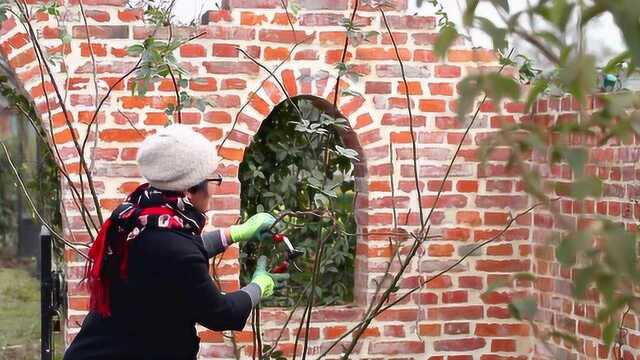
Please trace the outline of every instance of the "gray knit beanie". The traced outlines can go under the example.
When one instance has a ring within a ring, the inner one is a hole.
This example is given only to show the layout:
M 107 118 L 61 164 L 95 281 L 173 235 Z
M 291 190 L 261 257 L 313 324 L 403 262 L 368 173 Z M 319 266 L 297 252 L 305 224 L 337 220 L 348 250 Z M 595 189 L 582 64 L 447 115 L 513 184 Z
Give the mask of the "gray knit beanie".
M 189 127 L 181 124 L 174 124 L 160 130 L 155 134 L 146 138 L 142 143 L 138 151 L 137 160 L 142 176 L 155 188 L 162 190 L 185 191 L 203 181 L 216 170 L 216 153 L 213 145 L 202 135 L 194 131 Z

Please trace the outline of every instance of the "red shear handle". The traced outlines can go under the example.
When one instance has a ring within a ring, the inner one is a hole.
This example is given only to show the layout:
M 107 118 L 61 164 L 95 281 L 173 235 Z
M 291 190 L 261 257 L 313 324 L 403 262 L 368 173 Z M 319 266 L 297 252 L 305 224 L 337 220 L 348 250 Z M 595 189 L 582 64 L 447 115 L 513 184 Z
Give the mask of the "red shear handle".
M 281 233 L 275 233 L 272 238 L 275 243 L 278 243 L 284 241 L 285 236 Z
M 278 265 L 274 267 L 271 271 L 271 273 L 277 274 L 278 273 L 285 273 L 288 271 L 289 263 L 289 262 L 285 260 Z

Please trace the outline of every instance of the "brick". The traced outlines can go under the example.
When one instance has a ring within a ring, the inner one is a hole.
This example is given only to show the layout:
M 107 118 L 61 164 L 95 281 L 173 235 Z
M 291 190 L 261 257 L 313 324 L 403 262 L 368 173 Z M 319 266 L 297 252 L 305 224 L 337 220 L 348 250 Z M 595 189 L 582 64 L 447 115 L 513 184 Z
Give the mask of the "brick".
M 441 78 L 457 78 L 461 76 L 461 71 L 460 67 L 456 66 L 446 65 L 438 65 L 435 67 L 435 71 L 436 77 Z
M 323 329 L 323 334 L 325 339 L 335 339 L 346 333 L 348 329 L 346 328 L 348 327 L 340 325 L 338 326 L 333 326 L 327 327 Z
M 485 339 L 481 338 L 463 338 L 465 339 L 441 340 L 435 341 L 433 345 L 436 351 L 470 351 L 479 349 L 483 348 L 486 344 Z
M 515 340 L 507 339 L 494 339 L 492 340 L 491 341 L 491 351 L 494 352 L 515 352 L 516 350 L 516 342 Z
M 222 82 L 221 86 L 221 90 L 241 90 L 246 88 L 246 81 L 242 79 L 238 79 L 231 78 L 227 79 L 223 79 Z
M 470 326 L 468 322 L 463 322 L 465 323 L 445 323 L 444 326 L 444 333 L 450 335 L 452 335 L 469 334 L 470 330 Z
M 476 263 L 476 270 L 480 271 L 495 272 L 524 272 L 530 270 L 530 260 L 478 260 Z
M 530 332 L 528 324 L 485 324 L 481 323 L 476 325 L 475 335 L 485 337 L 497 337 L 520 336 L 529 336 Z
M 302 9 L 309 10 L 347 10 L 348 0 L 299 0 L 299 4 Z
M 289 49 L 284 47 L 279 47 L 275 48 L 271 47 L 267 47 L 264 51 L 264 58 L 266 61 L 283 60 L 287 58 L 289 54 Z
M 407 33 L 401 32 L 394 32 L 396 31 L 392 32 L 393 38 L 394 42 L 395 40 L 396 45 L 404 45 L 407 43 L 408 37 Z M 391 36 L 387 33 L 383 33 L 382 36 L 381 40 L 381 44 L 386 45 L 391 45 L 393 44 Z
M 435 63 L 439 61 L 438 57 L 437 56 L 434 52 L 430 50 L 425 50 L 419 49 L 414 51 L 414 61 L 431 63 Z
M 303 49 L 305 50 L 300 50 L 294 53 L 294 60 L 318 60 L 319 58 L 319 52 L 313 49 Z
M 129 36 L 129 27 L 124 25 L 103 25 L 97 26 L 89 25 L 88 27 L 89 33 L 92 38 L 103 39 L 127 39 Z M 87 38 L 87 32 L 84 26 L 77 25 L 72 27 L 72 34 L 73 38 Z
M 416 354 L 423 353 L 425 349 L 425 344 L 420 341 L 377 341 L 369 343 L 369 353 L 374 354 L 392 355 L 407 354 Z
M 444 292 L 442 295 L 442 301 L 444 304 L 455 303 L 466 303 L 468 300 L 468 291 L 457 290 L 456 291 L 452 291 Z
M 448 96 L 452 96 L 453 94 L 453 86 L 449 83 L 429 83 L 429 87 L 431 95 L 435 96 L 439 95 Z
M 194 78 L 189 81 L 189 89 L 196 91 L 217 91 L 217 83 L 215 78 L 207 78 L 203 77 L 201 78 Z
M 97 22 L 107 22 L 110 20 L 110 16 L 108 12 L 100 10 L 88 9 L 86 11 L 85 9 L 85 14 L 88 19 L 91 19 Z
M 438 113 L 445 112 L 446 110 L 446 103 L 444 100 L 426 99 L 422 99 L 424 100 L 420 100 L 419 105 L 421 111 L 426 112 L 434 112 Z
M 477 226 L 481 224 L 482 222 L 480 217 L 480 213 L 476 211 L 458 211 L 456 214 L 456 222 L 459 224 L 464 224 L 472 226 Z
M 263 23 L 263 22 L 267 22 L 268 20 L 266 16 L 262 14 L 258 15 L 252 12 L 242 12 L 241 15 L 240 20 L 240 24 L 243 25 L 251 25 L 249 26 L 259 25 Z
M 237 61 L 204 61 L 203 64 L 208 73 L 215 74 L 231 74 L 235 75 L 240 74 L 252 75 L 256 75 L 259 73 L 259 69 L 257 65 L 251 62 Z
M 387 18 L 389 25 L 392 29 L 416 29 L 421 30 L 434 29 L 436 22 L 436 18 L 432 16 L 403 15 L 399 16 L 393 15 L 388 15 Z
M 483 285 L 483 281 L 481 277 L 477 276 L 461 276 L 459 279 L 459 285 L 461 288 L 482 289 Z
M 185 44 L 180 47 L 180 55 L 183 57 L 191 58 L 198 57 L 205 57 L 206 55 L 206 51 L 203 45 L 197 44 Z
M 480 208 L 489 208 L 496 207 L 503 208 L 520 209 L 525 207 L 527 203 L 527 198 L 522 196 L 493 195 L 489 196 L 479 195 L 476 198 L 476 205 Z
M 118 11 L 118 19 L 122 21 L 123 22 L 135 22 L 143 19 L 143 13 L 142 9 L 126 9 Z
M 401 94 L 406 94 L 408 89 L 409 96 L 410 95 L 420 95 L 422 94 L 422 90 L 421 83 L 417 81 L 408 81 L 406 85 L 406 87 L 404 82 L 399 82 L 397 88 L 397 92 Z
M 311 33 L 308 34 L 304 31 L 297 31 L 294 33 L 289 30 L 275 30 L 271 29 L 269 30 L 260 30 L 259 35 L 259 40 L 264 42 L 287 43 L 296 43 L 305 39 L 307 39 L 304 43 L 310 43 L 313 39 L 309 37 L 315 34 Z
M 254 40 L 256 35 L 256 30 L 252 28 L 241 27 L 231 26 L 209 25 L 206 29 L 207 33 L 203 37 L 208 39 L 227 40 L 238 40 L 247 41 Z
M 108 142 L 139 142 L 144 139 L 144 135 L 133 129 L 104 129 L 100 131 L 99 137 L 101 141 Z
M 466 320 L 481 319 L 483 315 L 483 306 L 459 306 L 439 307 L 441 308 L 434 307 L 427 309 L 427 318 L 430 320 Z
M 363 60 L 398 60 L 394 49 L 382 48 L 370 48 L 358 47 L 356 50 L 356 59 Z M 407 49 L 401 48 L 398 49 L 400 57 L 403 61 L 408 61 L 411 57 L 411 52 Z
M 391 92 L 391 83 L 389 82 L 377 81 L 368 81 L 366 82 L 365 83 L 365 93 L 368 94 L 390 94 Z

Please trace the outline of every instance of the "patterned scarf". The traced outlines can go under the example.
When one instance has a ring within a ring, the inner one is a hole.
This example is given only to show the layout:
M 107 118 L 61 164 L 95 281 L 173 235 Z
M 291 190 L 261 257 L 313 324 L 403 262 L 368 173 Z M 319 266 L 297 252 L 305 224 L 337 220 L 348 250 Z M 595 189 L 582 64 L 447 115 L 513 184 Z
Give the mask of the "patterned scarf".
M 85 276 L 90 294 L 90 309 L 107 318 L 111 315 L 110 296 L 110 286 L 114 272 L 109 269 L 117 269 L 116 273 L 122 280 L 127 280 L 128 255 L 130 243 L 143 231 L 150 228 L 179 231 L 194 235 L 200 235 L 206 221 L 206 217 L 190 203 L 184 193 L 171 191 L 161 191 L 149 186 L 149 184 L 143 184 L 131 193 L 124 202 L 116 208 L 102 226 L 88 253 L 90 260 L 87 264 Z

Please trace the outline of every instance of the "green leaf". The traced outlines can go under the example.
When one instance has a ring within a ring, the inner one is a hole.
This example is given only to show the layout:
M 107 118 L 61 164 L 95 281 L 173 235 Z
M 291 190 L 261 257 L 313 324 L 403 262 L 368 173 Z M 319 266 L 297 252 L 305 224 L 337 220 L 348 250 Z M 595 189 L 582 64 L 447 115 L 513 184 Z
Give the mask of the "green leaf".
M 335 146 L 337 153 L 348 158 L 353 160 L 358 161 L 358 153 L 356 150 L 345 148 L 339 145 L 335 145 Z
M 640 8 L 636 0 L 621 0 L 619 1 L 598 1 L 599 4 L 606 4 L 605 9 L 612 13 L 613 17 L 621 32 L 625 40 L 627 46 L 632 56 L 633 62 L 636 64 L 640 64 L 640 20 Z
M 585 268 L 577 269 L 576 274 L 574 281 L 574 292 L 575 296 L 579 298 L 583 298 L 589 286 L 594 279 L 595 272 L 595 268 L 590 266 Z
M 454 42 L 459 36 L 457 29 L 452 25 L 448 25 L 441 28 L 437 39 L 434 45 L 434 51 L 439 58 L 444 58 L 448 50 Z
M 475 12 L 479 3 L 479 0 L 467 0 L 467 5 L 465 10 L 463 14 L 463 22 L 464 26 L 468 27 L 472 25 L 474 17 L 475 17 Z
M 528 281 L 532 281 L 532 282 L 536 280 L 536 275 L 532 273 L 528 272 L 522 272 L 514 274 L 513 278 L 517 280 Z
M 564 156 L 568 163 L 572 169 L 576 177 L 581 177 L 584 173 L 584 168 L 586 163 L 588 159 L 588 154 L 585 148 L 571 148 L 564 151 Z
M 571 16 L 575 4 L 570 4 L 565 0 L 554 0 L 552 6 L 550 13 L 550 18 L 552 23 L 561 31 L 565 31 L 568 22 Z
M 592 19 L 602 14 L 607 10 L 607 6 L 605 2 L 598 2 L 594 5 L 582 11 L 581 17 L 581 21 L 580 25 L 583 27 L 589 23 Z
M 512 316 L 518 320 L 532 320 L 537 312 L 537 304 L 535 298 L 531 297 L 525 297 L 527 298 L 518 299 L 511 302 L 508 307 Z
M 493 5 L 502 8 L 505 12 L 509 13 L 510 11 L 509 0 L 490 0 Z
M 569 233 L 564 237 L 556 248 L 556 259 L 562 264 L 568 266 L 575 264 L 578 253 L 585 250 L 591 246 L 591 233 L 586 231 L 579 231 L 574 233 Z
M 637 240 L 635 234 L 628 231 L 622 226 L 611 224 L 605 225 L 605 242 L 604 246 L 605 250 L 607 264 L 619 274 L 625 274 L 635 277 L 637 274 Z
M 139 56 L 145 49 L 144 45 L 136 44 L 134 45 L 132 45 L 127 48 L 128 54 L 131 56 Z
M 511 284 L 509 282 L 502 280 L 504 281 L 496 281 L 491 283 L 484 292 L 484 294 L 490 293 L 502 288 L 510 288 Z
M 612 319 L 604 328 L 603 331 L 603 340 L 607 349 L 612 344 L 616 337 L 616 335 L 619 329 L 619 327 L 616 321 Z
M 458 101 L 458 118 L 463 119 L 469 113 L 478 95 L 483 91 L 497 105 L 505 98 L 510 98 L 514 100 L 518 100 L 520 96 L 520 85 L 512 78 L 503 76 L 493 72 L 493 74 L 468 76 L 460 82 L 459 88 L 460 94 Z
M 612 73 L 616 73 L 620 70 L 621 66 L 623 63 L 631 58 L 631 53 L 627 50 L 619 54 L 610 60 L 609 61 L 602 70 L 603 73 L 608 74 Z
M 344 91 L 343 89 L 342 95 L 345 96 L 363 97 L 363 96 L 360 92 L 353 90 L 349 89 L 345 89 Z
M 586 105 L 586 94 L 590 93 L 596 88 L 597 72 L 595 64 L 595 57 L 588 55 L 584 55 L 570 61 L 571 65 L 566 67 L 564 71 L 560 72 L 559 80 L 567 91 L 576 97 L 576 98 L 581 104 Z
M 479 22 L 479 26 L 485 33 L 491 37 L 493 45 L 493 50 L 504 51 L 508 45 L 507 40 L 507 29 L 497 27 L 492 21 L 486 18 L 482 17 L 478 17 L 477 20 Z
M 526 101 L 526 112 L 530 112 L 531 108 L 541 94 L 548 89 L 549 85 L 548 81 L 544 79 L 538 79 L 534 81 L 533 85 L 530 89 Z
M 571 197 L 578 199 L 583 199 L 587 197 L 592 197 L 596 198 L 601 196 L 603 187 L 602 180 L 595 176 L 585 176 L 573 182 L 571 186 Z
M 570 334 L 558 331 L 559 330 L 554 330 L 550 332 L 549 331 L 549 336 L 553 338 L 558 338 L 564 340 L 564 341 L 569 343 L 574 346 L 578 346 L 579 343 L 575 335 Z

